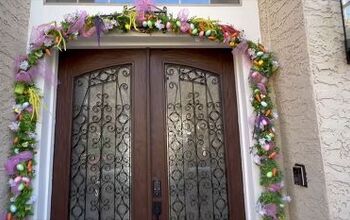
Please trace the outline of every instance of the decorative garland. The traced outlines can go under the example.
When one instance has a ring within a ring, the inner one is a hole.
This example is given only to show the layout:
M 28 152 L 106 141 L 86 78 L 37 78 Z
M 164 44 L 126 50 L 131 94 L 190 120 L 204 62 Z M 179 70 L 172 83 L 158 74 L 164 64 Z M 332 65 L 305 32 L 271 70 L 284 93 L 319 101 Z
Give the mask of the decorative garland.
M 278 67 L 277 63 L 263 45 L 246 40 L 241 32 L 229 25 L 224 25 L 212 20 L 195 17 L 189 18 L 187 9 L 180 11 L 176 17 L 169 15 L 163 10 L 158 9 L 146 0 L 140 0 L 133 9 L 125 7 L 123 11 L 107 15 L 96 15 L 90 16 L 84 11 L 67 15 L 61 23 L 53 22 L 36 27 L 33 31 L 31 39 L 30 51 L 27 55 L 18 57 L 15 63 L 16 82 L 14 91 L 16 103 L 13 109 L 17 119 L 8 127 L 14 132 L 14 138 L 10 156 L 5 166 L 10 179 L 10 198 L 8 210 L 5 215 L 5 219 L 23 219 L 33 214 L 33 188 L 31 182 L 35 172 L 33 168 L 37 142 L 35 132 L 41 106 L 42 98 L 34 82 L 35 77 L 43 74 L 40 68 L 42 57 L 51 55 L 51 51 L 57 49 L 61 51 L 66 49 L 66 42 L 96 35 L 99 44 L 101 33 L 127 33 L 131 31 L 145 33 L 160 32 L 183 33 L 202 39 L 207 39 L 226 44 L 233 48 L 235 53 L 239 52 L 247 54 L 251 61 L 252 66 L 249 77 L 252 91 L 251 103 L 255 113 L 254 132 L 253 137 L 255 143 L 251 150 L 254 155 L 254 161 L 260 168 L 260 183 L 265 189 L 260 196 L 258 203 L 258 211 L 265 220 L 285 219 L 284 206 L 291 198 L 282 194 L 283 183 L 282 174 L 276 161 L 280 149 L 275 144 L 275 131 L 272 120 L 276 117 L 273 113 L 273 107 L 267 86 L 269 78 L 274 74 Z

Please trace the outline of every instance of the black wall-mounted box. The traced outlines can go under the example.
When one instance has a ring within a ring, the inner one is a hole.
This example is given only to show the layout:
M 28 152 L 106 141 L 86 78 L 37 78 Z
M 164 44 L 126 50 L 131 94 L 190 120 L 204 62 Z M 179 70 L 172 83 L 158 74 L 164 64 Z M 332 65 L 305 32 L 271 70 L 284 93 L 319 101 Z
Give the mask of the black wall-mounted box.
M 300 164 L 295 164 L 293 168 L 293 172 L 294 182 L 295 185 L 299 185 L 305 187 L 307 187 L 308 186 L 306 174 L 306 170 L 304 165 Z

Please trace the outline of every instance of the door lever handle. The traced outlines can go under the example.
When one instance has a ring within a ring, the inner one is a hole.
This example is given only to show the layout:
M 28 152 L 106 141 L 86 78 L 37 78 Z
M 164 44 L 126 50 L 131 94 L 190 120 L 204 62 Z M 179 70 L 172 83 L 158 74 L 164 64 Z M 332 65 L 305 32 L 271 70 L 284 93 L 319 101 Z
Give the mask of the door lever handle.
M 162 212 L 161 208 L 162 204 L 160 201 L 154 201 L 152 205 L 152 212 L 154 216 L 155 216 L 157 220 L 159 220 L 160 214 L 161 216 L 161 210 Z
M 153 182 L 152 185 L 153 191 L 152 189 L 153 193 L 153 197 L 156 198 L 160 198 L 161 196 L 161 181 L 159 179 L 155 179 L 151 182 Z

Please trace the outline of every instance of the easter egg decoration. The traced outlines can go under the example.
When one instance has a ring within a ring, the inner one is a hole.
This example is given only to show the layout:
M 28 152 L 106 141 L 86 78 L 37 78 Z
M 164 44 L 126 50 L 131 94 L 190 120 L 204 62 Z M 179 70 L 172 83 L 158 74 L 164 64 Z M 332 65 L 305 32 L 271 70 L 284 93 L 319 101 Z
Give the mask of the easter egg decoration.
M 166 27 L 169 32 L 172 28 L 172 24 L 169 22 L 167 22 Z
M 274 175 L 273 174 L 271 171 L 267 173 L 266 176 L 266 177 L 270 178 Z
M 181 26 L 181 22 L 180 21 L 176 21 L 176 24 L 179 28 Z
M 270 144 L 266 144 L 261 147 L 266 151 L 269 151 L 271 148 Z
M 18 171 L 23 171 L 24 169 L 24 165 L 22 164 L 17 164 L 16 167 Z
M 207 37 L 211 35 L 212 31 L 211 30 L 207 30 L 205 33 L 205 34 Z
M 198 31 L 199 30 L 195 28 L 195 29 L 192 30 L 192 35 L 197 35 Z
M 260 51 L 255 54 L 259 57 L 265 54 L 263 53 L 265 52 Z
M 18 186 L 18 191 L 22 191 L 25 187 L 26 186 L 22 183 L 21 182 Z
M 153 23 L 150 19 L 147 23 L 148 27 L 151 28 L 153 27 Z
M 148 25 L 148 22 L 147 21 L 143 21 L 142 24 L 142 25 L 145 29 Z
M 195 27 L 193 23 L 190 24 L 190 28 L 191 30 L 195 29 Z
M 11 205 L 10 206 L 10 210 L 13 214 L 14 213 L 17 211 L 17 207 L 13 204 Z

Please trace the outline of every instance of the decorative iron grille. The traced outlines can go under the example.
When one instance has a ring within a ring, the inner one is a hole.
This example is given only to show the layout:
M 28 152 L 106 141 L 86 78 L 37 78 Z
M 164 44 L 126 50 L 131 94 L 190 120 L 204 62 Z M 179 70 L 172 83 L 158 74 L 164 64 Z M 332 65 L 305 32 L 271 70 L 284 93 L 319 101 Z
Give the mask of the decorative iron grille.
M 222 104 L 220 91 L 220 80 L 219 76 L 213 73 L 187 66 L 172 64 L 165 64 L 167 107 L 167 139 L 169 183 L 170 202 L 170 220 L 194 220 L 229 219 L 228 206 L 225 165 L 225 151 L 224 146 Z
M 94 220 L 98 219 L 109 220 L 125 220 L 130 219 L 131 177 L 131 117 L 130 82 L 132 66 L 128 64 L 103 69 L 91 72 L 75 78 L 74 89 L 71 161 L 70 194 L 70 219 L 81 219 Z

